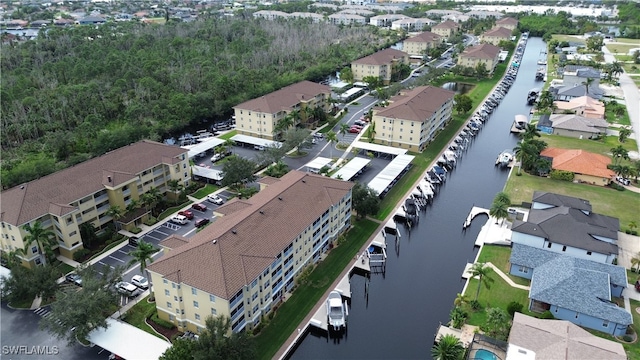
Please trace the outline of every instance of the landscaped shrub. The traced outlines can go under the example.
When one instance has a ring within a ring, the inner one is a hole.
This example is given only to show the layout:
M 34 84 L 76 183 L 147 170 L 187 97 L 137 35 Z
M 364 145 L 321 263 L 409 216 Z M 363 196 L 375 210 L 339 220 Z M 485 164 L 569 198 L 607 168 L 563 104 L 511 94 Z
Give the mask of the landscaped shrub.
M 157 218 L 153 217 L 150 217 L 142 223 L 146 224 L 144 225 L 150 226 L 155 225 L 153 224 L 157 223 Z
M 551 312 L 547 310 L 542 315 L 541 313 L 540 318 L 545 319 L 555 319 L 555 318 Z
M 624 341 L 627 342 L 632 342 L 633 340 L 633 338 L 632 337 L 628 335 L 624 335 L 623 338 Z
M 136 234 L 140 233 L 142 230 L 141 228 L 137 227 L 133 228 L 130 232 Z
M 90 250 L 86 249 L 83 249 L 79 250 L 73 254 L 73 258 L 75 261 L 79 261 L 85 257 L 90 253 Z
M 515 301 L 511 301 L 513 302 L 510 302 L 507 308 L 507 312 L 509 313 L 511 317 L 513 317 L 515 312 L 522 312 L 523 305 L 522 304 Z
M 170 330 L 174 328 L 175 326 L 174 324 L 165 320 L 159 318 L 156 311 L 155 310 L 151 316 L 151 320 L 158 325 L 165 328 Z
M 472 309 L 476 311 L 482 308 L 482 306 L 478 300 L 471 300 L 469 303 Z
M 550 173 L 550 178 L 555 180 L 572 181 L 574 180 L 575 176 L 574 172 L 559 170 L 552 170 Z

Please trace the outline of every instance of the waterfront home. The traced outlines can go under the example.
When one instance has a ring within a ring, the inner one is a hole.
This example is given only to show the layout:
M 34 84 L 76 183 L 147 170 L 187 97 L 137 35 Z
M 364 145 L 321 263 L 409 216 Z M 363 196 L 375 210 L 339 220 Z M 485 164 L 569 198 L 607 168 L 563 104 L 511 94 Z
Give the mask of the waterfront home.
M 601 186 L 607 186 L 614 178 L 615 172 L 609 169 L 612 160 L 607 156 L 593 153 L 578 149 L 564 149 L 551 147 L 543 150 L 539 155 L 552 160 L 551 169 L 556 170 L 567 171 L 574 174 L 574 182 L 584 183 Z
M 584 96 L 575 97 L 567 101 L 554 101 L 554 105 L 556 108 L 556 112 L 561 112 L 563 113 L 572 112 L 577 115 L 583 116 L 587 118 L 600 119 L 604 119 L 605 109 L 605 105 L 601 102 L 589 96 L 582 95 Z
M 618 248 L 617 244 L 619 225 L 619 219 L 591 212 L 591 205 L 588 200 L 552 193 L 538 191 L 534 191 L 531 208 L 527 221 L 514 220 L 512 228 L 512 242 L 545 249 L 545 250 L 603 263 L 612 264 L 618 256 Z
M 512 358 L 519 359 L 552 359 L 575 360 L 627 360 L 627 355 L 621 343 L 603 338 L 594 335 L 569 321 L 548 319 L 540 319 L 516 312 L 514 316 L 508 340 L 507 360 Z
M 575 324 L 617 336 L 625 335 L 628 326 L 633 323 L 631 314 L 623 308 L 619 307 L 612 301 L 612 297 L 620 297 L 627 284 L 626 270 L 622 267 L 576 258 L 572 256 L 555 253 L 525 245 L 514 243 L 510 260 L 511 265 L 510 274 L 531 279 L 529 295 L 530 302 L 528 307 L 530 311 L 537 312 L 549 311 L 557 319 L 570 321 Z
M 510 41 L 512 36 L 512 30 L 502 27 L 495 27 L 483 33 L 480 37 L 480 42 L 487 43 L 498 46 L 501 41 Z
M 549 119 L 553 134 L 582 139 L 592 139 L 604 136 L 609 125 L 607 121 L 601 118 L 590 118 L 574 114 L 551 114 Z
M 293 170 L 279 179 L 268 177 L 261 179 L 261 191 L 249 199 L 234 199 L 216 209 L 216 220 L 187 240 L 174 238 L 160 244 L 172 250 L 148 266 L 159 318 L 177 325 L 178 330 L 199 333 L 204 329 L 207 316 L 228 316 L 231 320 L 231 329 L 235 332 L 253 328 L 283 300 L 283 295 L 294 288 L 294 278 L 309 265 L 316 263 L 341 233 L 349 228 L 351 221 L 351 191 L 353 183 Z
M 485 64 L 487 71 L 492 74 L 500 60 L 500 48 L 491 44 L 482 44 L 476 45 L 467 48 L 459 55 L 457 64 L 462 66 L 475 68 L 481 63 Z
M 401 64 L 409 64 L 409 55 L 405 52 L 391 48 L 387 48 L 365 57 L 356 60 L 351 63 L 351 67 L 354 81 L 362 81 L 366 77 L 371 76 L 380 78 L 385 85 L 388 85 L 391 81 L 392 77 L 397 73 Z

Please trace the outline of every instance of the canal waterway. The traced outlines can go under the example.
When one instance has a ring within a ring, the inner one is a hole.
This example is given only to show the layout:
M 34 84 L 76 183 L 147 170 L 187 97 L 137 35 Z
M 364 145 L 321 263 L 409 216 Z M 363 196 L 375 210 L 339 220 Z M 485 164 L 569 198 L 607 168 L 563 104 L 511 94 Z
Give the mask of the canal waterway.
M 462 291 L 464 283 L 461 277 L 465 264 L 474 260 L 477 252 L 474 242 L 487 217 L 479 216 L 465 232 L 461 228 L 472 206 L 489 207 L 496 193 L 503 189 L 508 173 L 494 166 L 498 154 L 506 149 L 513 149 L 518 139 L 509 131 L 516 114 L 529 114 L 530 107 L 525 103 L 529 89 L 543 85 L 534 79 L 540 51 L 546 48 L 541 38 L 531 38 L 528 42 L 516 80 L 502 102 L 495 110 L 483 128 L 473 140 L 440 190 L 433 203 L 421 216 L 419 222 L 410 233 L 401 227 L 403 234 L 398 248 L 394 249 L 394 242 L 389 238 L 388 256 L 385 274 L 372 274 L 369 280 L 356 275 L 351 278 L 352 295 L 347 334 L 338 340 L 308 332 L 290 358 L 296 359 L 428 359 L 438 325 L 447 322 L 456 294 Z M 365 282 L 368 282 L 368 297 L 365 292 Z

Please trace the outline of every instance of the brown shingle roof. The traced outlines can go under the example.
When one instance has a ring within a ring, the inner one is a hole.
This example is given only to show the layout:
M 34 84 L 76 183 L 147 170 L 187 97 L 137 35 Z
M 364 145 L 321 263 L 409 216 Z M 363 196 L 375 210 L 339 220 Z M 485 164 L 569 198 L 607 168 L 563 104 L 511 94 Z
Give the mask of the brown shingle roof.
M 331 205 L 339 202 L 350 190 L 354 184 L 298 171 L 292 171 L 251 198 L 241 201 L 250 205 L 229 213 L 201 231 L 189 240 L 189 244 L 182 246 L 156 261 L 147 268 L 151 271 L 157 273 L 174 282 L 180 282 L 223 298 L 229 299 L 243 287 L 254 279 L 267 268 L 291 241 L 326 211 Z M 231 206 L 239 200 L 235 200 L 224 206 Z
M 496 27 L 486 31 L 483 35 L 483 36 L 492 37 L 511 38 L 512 31 L 506 28 L 502 27 Z
M 133 178 L 136 174 L 159 164 L 163 158 L 174 158 L 182 154 L 186 154 L 187 150 L 150 141 L 142 141 L 118 149 L 68 168 L 2 192 L 2 221 L 18 226 L 38 218 L 50 211 L 50 204 L 69 204 L 104 188 L 103 184 L 108 180 L 105 172 L 113 174 L 112 180 L 114 183 Z
M 515 26 L 518 25 L 518 20 L 510 17 L 506 17 L 496 21 L 496 26 L 505 25 L 511 25 Z
M 447 20 L 447 21 L 442 22 L 432 27 L 432 29 L 458 29 L 460 26 L 455 22 L 451 20 Z
M 427 42 L 428 43 L 433 42 L 438 40 L 442 37 L 441 36 L 432 32 L 426 31 L 405 40 L 405 42 L 412 42 L 423 43 Z
M 478 45 L 472 46 L 464 50 L 460 55 L 460 57 L 474 58 L 485 59 L 494 59 L 500 52 L 500 48 L 497 47 L 491 44 L 482 44 Z
M 322 93 L 330 94 L 331 91 L 329 86 L 319 84 L 306 80 L 288 86 L 260 97 L 242 103 L 235 106 L 234 109 L 240 109 L 272 114 L 282 111 L 290 110 L 296 105 L 305 100 L 310 99 Z
M 564 149 L 551 147 L 543 150 L 540 155 L 552 158 L 552 169 L 568 171 L 580 174 L 596 176 L 606 178 L 613 178 L 616 173 L 606 167 L 612 162 L 609 157 L 603 155 L 592 153 L 577 149 Z
M 455 93 L 438 87 L 428 86 L 422 86 L 390 99 L 391 103 L 386 108 L 382 108 L 375 115 L 389 118 L 417 121 L 424 121 L 429 118 L 442 107 L 442 105 L 454 97 Z
M 391 63 L 394 59 L 405 58 L 408 54 L 402 51 L 391 48 L 388 48 L 377 52 L 373 54 L 359 59 L 354 61 L 353 64 L 378 65 L 382 65 Z

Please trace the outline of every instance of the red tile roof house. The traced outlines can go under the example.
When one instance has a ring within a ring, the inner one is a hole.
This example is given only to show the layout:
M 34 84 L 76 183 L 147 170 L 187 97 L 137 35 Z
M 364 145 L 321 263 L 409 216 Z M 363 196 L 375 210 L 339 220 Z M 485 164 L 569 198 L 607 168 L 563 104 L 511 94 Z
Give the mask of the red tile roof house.
M 540 156 L 552 158 L 552 170 L 559 170 L 568 171 L 575 174 L 574 182 L 586 183 L 601 186 L 609 185 L 616 173 L 608 168 L 611 163 L 611 159 L 603 155 L 587 152 L 583 150 L 573 149 L 547 148 L 541 152 Z

